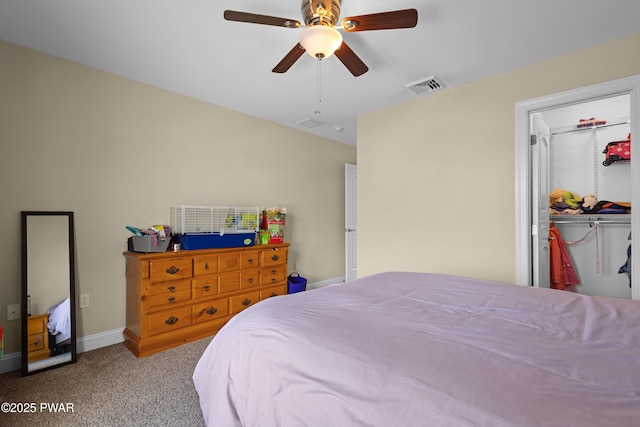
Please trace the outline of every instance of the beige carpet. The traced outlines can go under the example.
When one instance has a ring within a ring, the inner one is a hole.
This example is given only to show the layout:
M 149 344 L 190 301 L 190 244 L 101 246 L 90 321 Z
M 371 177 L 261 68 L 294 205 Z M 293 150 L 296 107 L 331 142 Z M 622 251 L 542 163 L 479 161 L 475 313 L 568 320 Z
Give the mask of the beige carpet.
M 77 363 L 22 378 L 18 371 L 0 375 L 0 402 L 35 404 L 35 413 L 0 413 L 0 426 L 203 426 L 204 422 L 191 377 L 196 364 L 211 338 L 207 338 L 190 343 L 144 358 L 138 359 L 121 344 L 111 346 L 79 354 Z M 55 404 L 61 404 L 64 409 L 73 409 L 73 413 L 53 412 Z

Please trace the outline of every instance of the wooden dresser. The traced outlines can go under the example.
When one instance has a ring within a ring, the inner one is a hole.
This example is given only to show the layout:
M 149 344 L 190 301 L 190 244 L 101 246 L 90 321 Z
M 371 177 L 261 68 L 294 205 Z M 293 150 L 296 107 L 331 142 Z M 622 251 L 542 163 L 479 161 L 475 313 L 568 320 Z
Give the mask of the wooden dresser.
M 28 361 L 32 362 L 50 357 L 49 336 L 47 327 L 49 314 L 43 314 L 28 317 L 27 323 L 28 333 Z
M 234 315 L 263 299 L 287 293 L 287 273 L 288 243 L 222 249 L 191 250 L 178 252 L 146 253 L 125 252 L 127 285 L 125 346 L 137 356 L 142 357 L 214 334 Z

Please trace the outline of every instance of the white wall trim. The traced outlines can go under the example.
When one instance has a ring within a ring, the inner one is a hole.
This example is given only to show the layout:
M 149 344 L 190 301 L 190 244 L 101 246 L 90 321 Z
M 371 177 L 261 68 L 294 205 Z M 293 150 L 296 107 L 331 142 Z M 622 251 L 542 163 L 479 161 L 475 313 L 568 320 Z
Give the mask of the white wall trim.
M 77 341 L 77 349 L 78 353 L 82 353 L 111 345 L 120 343 L 124 341 L 123 333 L 124 329 L 123 327 L 79 338 Z M 0 374 L 1 374 L 21 369 L 21 352 L 17 352 L 6 355 L 0 359 Z
M 99 333 L 84 337 L 78 338 L 77 345 L 78 353 L 81 353 L 112 345 L 124 342 L 124 338 L 123 334 L 124 328 L 119 328 Z
M 529 117 L 530 113 L 591 100 L 629 93 L 631 97 L 631 135 L 638 135 L 640 130 L 640 75 L 628 77 L 533 99 L 518 102 L 515 107 L 516 119 L 515 151 L 516 179 L 515 185 L 516 195 L 516 280 L 517 285 L 530 286 L 531 261 L 530 198 Z M 640 206 L 640 167 L 635 166 L 635 160 L 632 160 L 632 206 Z M 636 279 L 637 275 L 633 276 L 632 299 L 640 299 L 640 278 Z M 640 215 L 632 215 L 632 230 L 640 230 Z M 640 265 L 640 251 L 632 251 L 632 265 Z M 632 236 L 632 246 L 640 246 L 640 235 L 635 231 Z
M 321 281 L 310 283 L 308 283 L 306 289 L 309 290 L 320 288 L 340 283 L 343 283 L 345 280 L 345 276 L 341 276 L 333 278 L 332 278 Z
M 2 374 L 16 370 L 21 369 L 21 352 L 18 352 L 5 355 L 0 359 L 0 374 Z

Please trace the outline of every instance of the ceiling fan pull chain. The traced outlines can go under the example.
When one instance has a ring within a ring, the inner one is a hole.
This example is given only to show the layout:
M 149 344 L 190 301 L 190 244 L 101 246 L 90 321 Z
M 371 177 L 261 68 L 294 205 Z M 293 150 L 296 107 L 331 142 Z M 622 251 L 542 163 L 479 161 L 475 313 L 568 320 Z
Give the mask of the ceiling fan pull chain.
M 318 57 L 317 64 L 317 108 L 314 114 L 318 115 L 321 114 L 321 104 L 322 100 L 321 93 L 321 64 L 322 60 Z

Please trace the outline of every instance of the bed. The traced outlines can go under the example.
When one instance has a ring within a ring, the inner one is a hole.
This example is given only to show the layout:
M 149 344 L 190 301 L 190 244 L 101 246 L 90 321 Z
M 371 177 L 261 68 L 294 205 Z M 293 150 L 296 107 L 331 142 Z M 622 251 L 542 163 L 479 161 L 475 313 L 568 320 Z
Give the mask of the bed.
M 254 426 L 521 426 L 640 426 L 640 302 L 602 297 L 591 297 L 555 290 L 516 286 L 453 276 L 420 273 L 390 272 L 361 278 L 347 283 L 270 299 L 256 304 L 232 318 L 211 341 L 196 366 L 193 379 L 208 427 Z
M 50 307 L 46 312 L 49 316 L 47 325 L 49 336 L 49 344 L 51 355 L 52 356 L 70 351 L 69 349 L 71 334 L 70 305 L 70 299 L 66 297 L 66 299 Z

